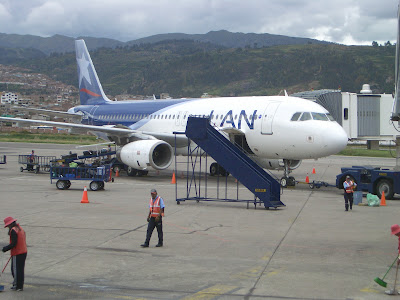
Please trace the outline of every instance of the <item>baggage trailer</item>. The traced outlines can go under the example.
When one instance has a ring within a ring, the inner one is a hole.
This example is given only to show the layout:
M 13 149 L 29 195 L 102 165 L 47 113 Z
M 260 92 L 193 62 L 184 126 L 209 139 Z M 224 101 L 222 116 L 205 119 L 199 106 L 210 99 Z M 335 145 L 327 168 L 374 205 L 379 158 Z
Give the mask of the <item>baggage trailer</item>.
M 18 158 L 18 163 L 24 165 L 25 167 L 21 166 L 20 168 L 20 172 L 22 172 L 25 170 L 30 171 L 34 171 L 36 174 L 41 170 L 48 172 L 50 171 L 51 161 L 55 160 L 57 156 L 39 156 L 35 155 L 33 156 L 29 154 L 30 155 L 19 155 Z
M 394 171 L 389 169 L 377 167 L 365 166 L 354 166 L 350 167 L 345 167 L 341 168 L 341 174 L 336 176 L 336 187 L 343 190 L 343 183 L 346 179 L 346 176 L 350 176 L 351 180 L 353 180 L 357 185 L 357 190 L 362 191 L 368 192 L 377 195 L 380 199 L 384 191 L 386 199 L 393 199 L 394 194 L 400 194 L 400 171 Z
M 79 166 L 75 167 L 63 166 L 51 166 L 50 171 L 50 179 L 53 184 L 53 180 L 57 180 L 56 185 L 57 189 L 63 190 L 68 189 L 71 185 L 71 181 L 76 180 L 90 180 L 89 188 L 93 191 L 103 190 L 106 182 L 113 181 L 111 177 L 111 165 L 103 165 L 101 166 Z
M 6 164 L 6 155 L 2 155 L 4 156 L 0 156 L 0 164 Z

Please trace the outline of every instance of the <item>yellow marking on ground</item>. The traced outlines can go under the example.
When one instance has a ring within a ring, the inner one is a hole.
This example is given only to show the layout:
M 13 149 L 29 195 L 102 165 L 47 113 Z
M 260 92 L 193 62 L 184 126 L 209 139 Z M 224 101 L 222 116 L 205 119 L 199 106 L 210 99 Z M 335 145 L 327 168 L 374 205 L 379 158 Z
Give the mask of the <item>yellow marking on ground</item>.
M 266 253 L 261 259 L 265 261 L 269 260 L 271 256 L 270 257 L 270 253 Z
M 365 288 L 364 288 L 360 290 L 361 292 L 376 293 L 380 293 L 382 292 L 375 289 L 367 287 Z
M 258 277 L 261 273 L 264 267 L 265 266 L 258 266 L 254 268 L 251 268 L 242 272 L 236 274 L 231 277 L 243 279 L 250 278 L 254 278 Z
M 216 285 L 198 292 L 193 295 L 183 298 L 183 300 L 203 300 L 212 299 L 227 293 L 237 288 L 236 286 L 220 285 Z

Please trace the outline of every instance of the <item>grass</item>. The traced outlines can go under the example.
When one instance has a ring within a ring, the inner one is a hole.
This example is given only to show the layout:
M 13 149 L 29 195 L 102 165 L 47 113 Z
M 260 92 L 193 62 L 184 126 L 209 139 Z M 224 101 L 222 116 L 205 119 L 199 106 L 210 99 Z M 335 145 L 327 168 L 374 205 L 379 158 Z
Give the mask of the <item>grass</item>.
M 98 143 L 96 137 L 88 135 L 75 135 L 63 133 L 52 134 L 50 133 L 41 133 L 19 132 L 0 132 L 0 142 L 15 142 L 38 143 L 45 143 L 68 144 L 81 144 L 81 145 Z
M 359 146 L 347 146 L 346 149 L 345 149 L 340 152 L 336 154 L 338 155 L 351 156 L 363 156 L 374 157 L 391 158 L 395 158 L 396 156 L 396 152 L 395 148 L 378 150 L 371 150 L 363 148 Z

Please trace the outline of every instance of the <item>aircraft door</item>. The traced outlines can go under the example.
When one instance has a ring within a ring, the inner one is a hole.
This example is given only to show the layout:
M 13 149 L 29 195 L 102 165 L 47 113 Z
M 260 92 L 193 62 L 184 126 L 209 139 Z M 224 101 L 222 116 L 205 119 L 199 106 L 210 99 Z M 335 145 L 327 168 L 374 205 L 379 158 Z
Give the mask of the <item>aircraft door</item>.
M 94 122 L 95 118 L 95 113 L 99 106 L 98 105 L 94 105 L 96 106 L 93 106 L 91 110 L 89 111 L 88 118 L 88 124 L 91 125 L 99 125 L 95 123 L 97 122 Z
M 261 133 L 262 134 L 268 135 L 272 135 L 273 133 L 272 127 L 274 118 L 277 110 L 279 106 L 282 103 L 278 102 L 272 102 L 267 105 L 262 118 Z

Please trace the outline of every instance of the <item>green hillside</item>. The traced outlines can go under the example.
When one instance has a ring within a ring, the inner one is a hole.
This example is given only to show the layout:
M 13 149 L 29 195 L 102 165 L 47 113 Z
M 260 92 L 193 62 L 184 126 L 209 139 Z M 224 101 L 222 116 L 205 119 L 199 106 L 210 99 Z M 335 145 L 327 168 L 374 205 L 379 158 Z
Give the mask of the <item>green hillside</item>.
M 392 93 L 394 85 L 394 63 L 395 47 L 390 45 L 386 46 L 346 46 L 330 44 L 326 45 L 311 44 L 307 45 L 286 45 L 262 48 L 241 48 L 229 49 L 207 43 L 203 43 L 186 40 L 180 40 L 141 45 L 112 48 L 102 48 L 91 52 L 92 58 L 106 94 L 113 96 L 121 93 L 149 95 L 167 92 L 173 97 L 198 97 L 205 93 L 222 96 L 255 95 L 274 95 L 285 89 L 290 93 L 312 89 L 336 89 L 340 87 L 343 91 L 359 92 L 363 83 L 369 83 L 375 93 Z M 31 59 L 18 64 L 35 72 L 44 73 L 60 81 L 77 86 L 77 72 L 74 52 L 65 54 L 54 54 L 42 59 Z

